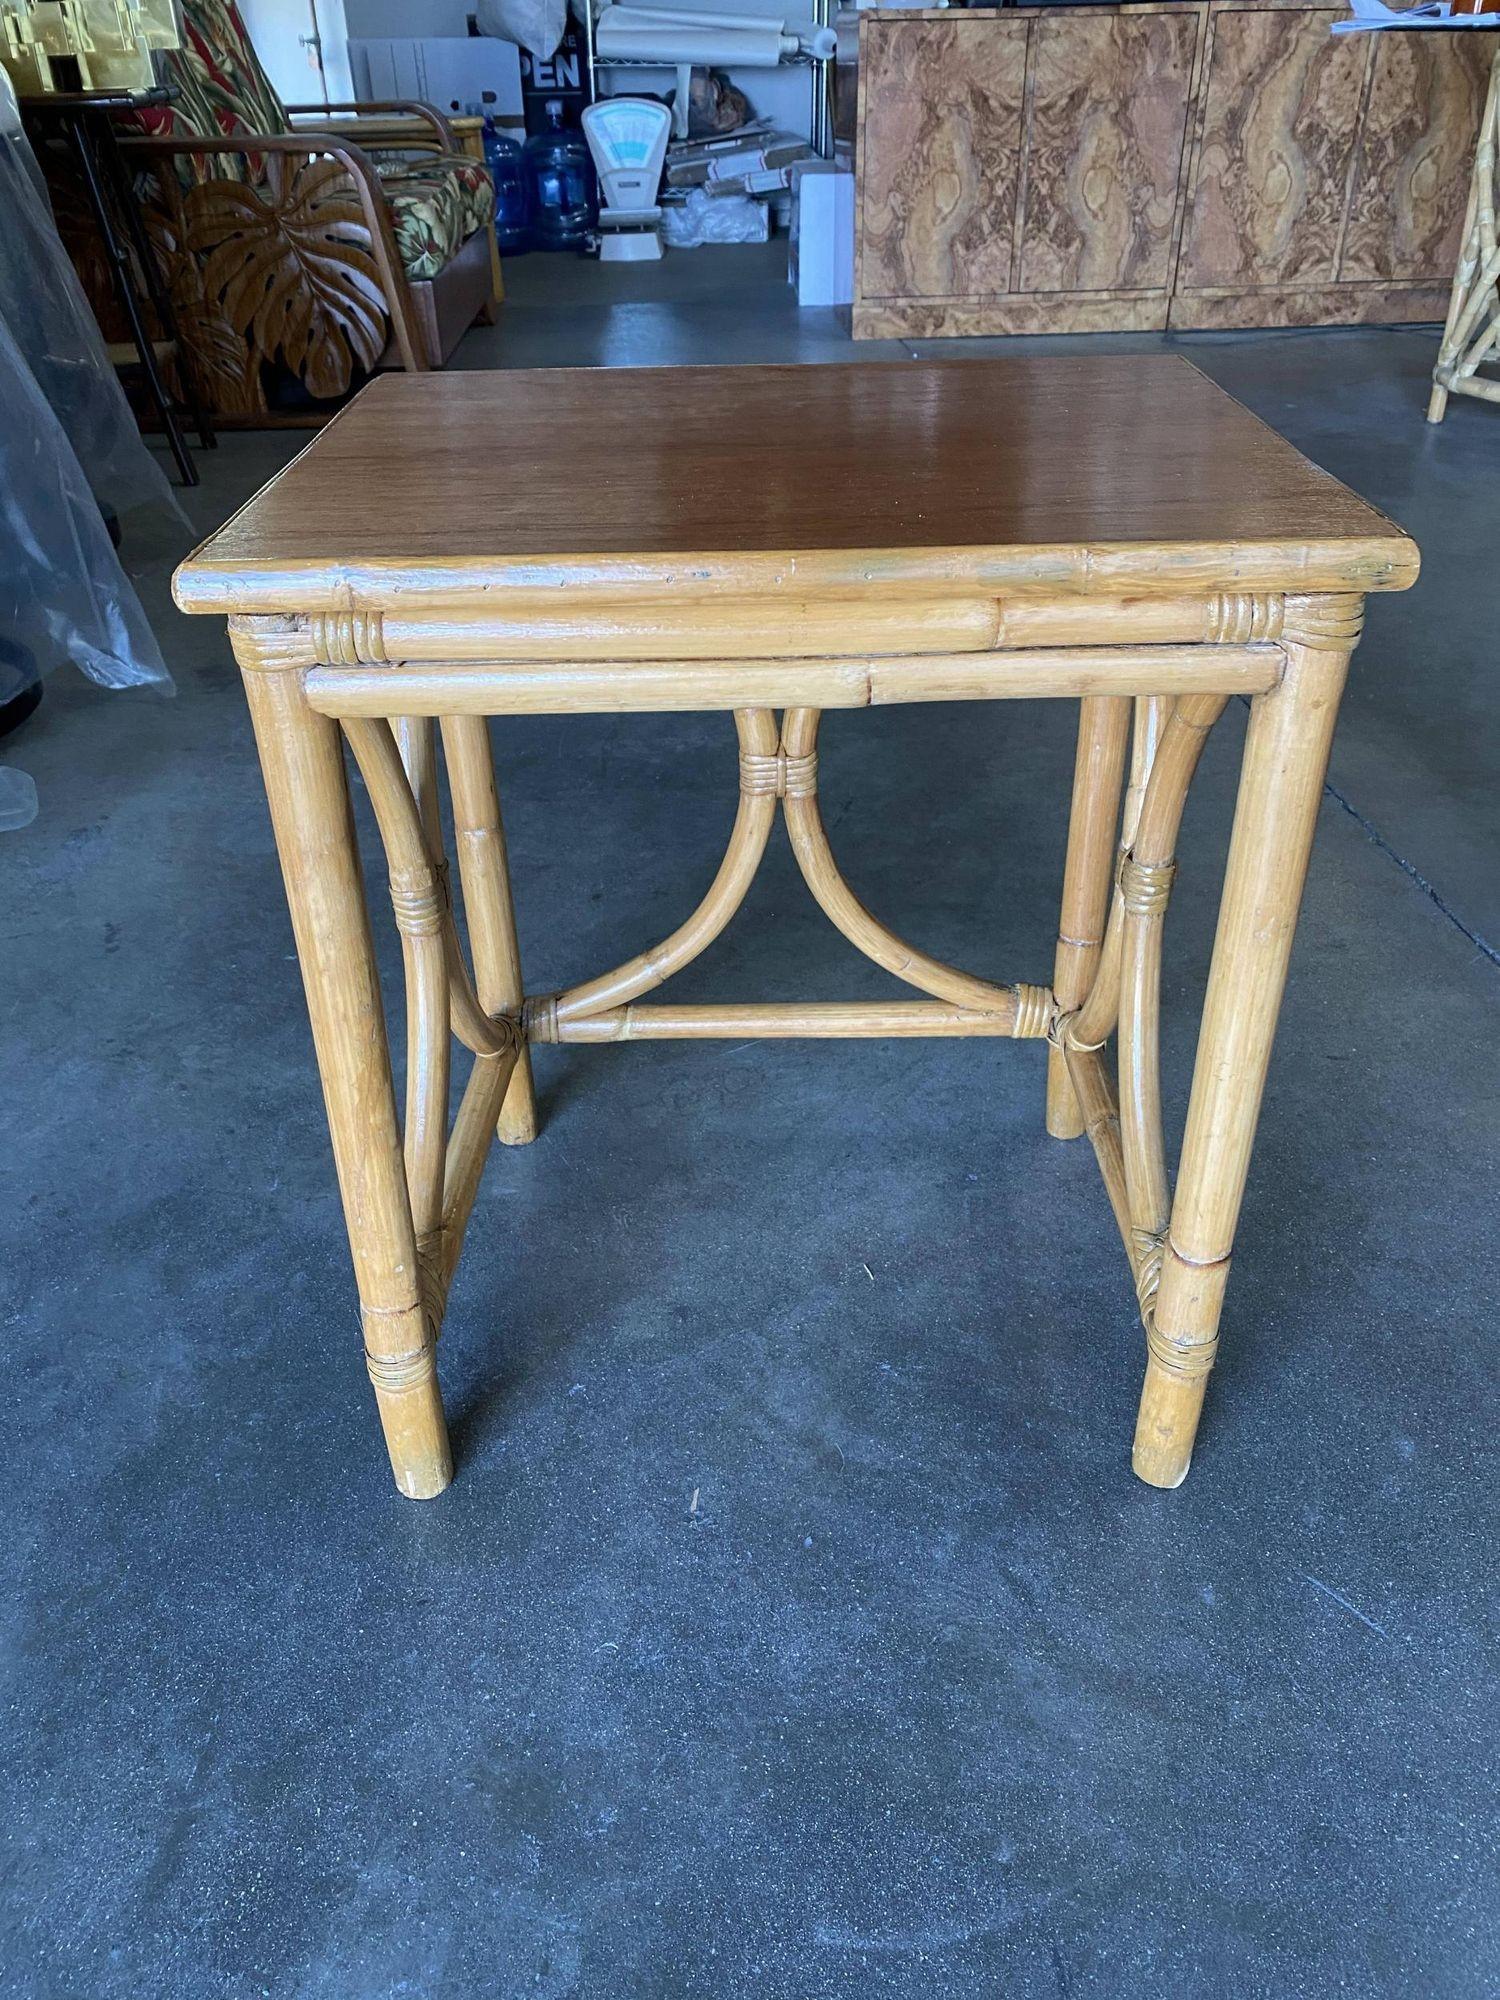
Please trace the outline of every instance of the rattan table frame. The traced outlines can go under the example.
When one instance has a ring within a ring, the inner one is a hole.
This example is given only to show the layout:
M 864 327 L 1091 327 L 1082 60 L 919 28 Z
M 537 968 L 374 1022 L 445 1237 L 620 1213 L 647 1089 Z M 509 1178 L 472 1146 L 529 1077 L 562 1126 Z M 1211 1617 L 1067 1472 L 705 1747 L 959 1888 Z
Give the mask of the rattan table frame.
M 373 385 L 180 569 L 174 590 L 184 610 L 227 617 L 255 729 L 308 1002 L 359 1292 L 366 1358 L 398 1488 L 414 1498 L 437 1495 L 453 1474 L 435 1357 L 439 1331 L 490 1146 L 534 1139 L 533 1046 L 734 1037 L 1004 1036 L 1046 1049 L 1046 1126 L 1059 1138 L 1089 1137 L 1121 1237 L 1146 1343 L 1133 1469 L 1159 1488 L 1185 1478 L 1217 1345 L 1222 1303 L 1336 716 L 1367 593 L 1408 588 L 1419 554 L 1401 530 L 1252 417 L 1179 356 L 1087 355 L 818 366 L 516 371 L 389 377 Z M 819 807 L 817 746 L 822 713 L 898 703 L 1076 700 L 1080 719 L 1052 979 L 1004 984 L 937 961 L 862 906 L 840 871 Z M 560 992 L 525 989 L 489 732 L 491 717 L 718 711 L 738 733 L 738 804 L 726 854 L 702 901 L 666 939 Z M 717 939 L 744 899 L 779 813 L 809 891 L 840 933 L 919 997 L 882 1002 L 685 1005 L 650 996 Z M 1158 1051 L 1164 930 L 1185 800 L 1207 737 L 1234 696 L 1250 705 L 1235 812 L 1175 1185 L 1164 1140 Z M 350 794 L 350 757 L 366 783 L 384 853 L 406 984 L 404 1107 L 398 1104 Z M 444 855 L 443 772 L 451 800 L 465 944 Z M 455 1042 L 473 1058 L 455 1118 L 448 1121 Z
M 868 653 L 715 659 L 730 613 L 695 605 L 663 657 L 579 658 L 620 640 L 622 613 L 601 620 L 598 645 L 570 635 L 568 660 L 516 659 L 517 630 L 496 617 L 364 612 L 230 618 L 251 708 L 307 993 L 361 1301 L 367 1363 L 398 1488 L 413 1498 L 439 1494 L 453 1473 L 436 1368 L 436 1339 L 491 1140 L 525 1144 L 537 1133 L 529 1047 L 661 1038 L 911 1035 L 1018 1037 L 1047 1049 L 1047 1129 L 1091 1140 L 1123 1242 L 1147 1345 L 1132 1464 L 1144 1481 L 1169 1488 L 1185 1477 L 1215 1348 L 1230 1257 L 1341 688 L 1362 621 L 1360 594 L 1271 591 L 1124 597 L 1034 590 L 995 603 L 995 642 L 982 652 L 915 651 L 932 607 L 864 599 L 835 606 L 847 644 L 867 625 Z M 1000 985 L 931 959 L 860 906 L 837 866 L 818 807 L 816 745 L 821 711 L 896 702 L 1076 697 L 1081 719 L 1053 982 Z M 552 994 L 525 994 L 486 718 L 520 713 L 729 710 L 739 741 L 739 806 L 725 858 L 704 900 L 666 940 L 602 975 Z M 925 997 L 896 1003 L 675 1006 L 640 1002 L 717 938 L 747 892 L 779 809 L 810 892 L 849 941 Z M 1250 719 L 1182 1154 L 1173 1194 L 1163 1144 L 1158 1065 L 1162 939 L 1184 800 L 1207 735 L 1233 695 L 1249 697 Z M 408 985 L 405 1114 L 398 1110 L 346 772 L 346 743 L 367 785 L 384 848 Z M 459 938 L 443 854 L 439 745 L 446 768 L 473 970 Z M 451 1132 L 447 1117 L 452 1040 L 471 1051 L 472 1067 Z

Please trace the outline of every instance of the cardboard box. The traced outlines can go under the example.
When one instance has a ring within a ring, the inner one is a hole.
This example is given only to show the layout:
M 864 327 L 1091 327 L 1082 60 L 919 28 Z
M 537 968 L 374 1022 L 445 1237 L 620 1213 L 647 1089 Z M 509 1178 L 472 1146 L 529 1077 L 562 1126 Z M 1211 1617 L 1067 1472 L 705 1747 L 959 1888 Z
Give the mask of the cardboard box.
M 769 174 L 781 176 L 795 163 L 811 156 L 806 142 L 792 135 L 772 132 L 735 144 L 733 134 L 726 139 L 671 147 L 668 154 L 666 176 L 668 186 L 683 188 L 695 186 L 716 187 L 723 184 L 735 192 L 747 191 L 752 181 Z M 789 185 L 786 178 L 778 178 L 752 191 Z
M 355 94 L 359 99 L 415 99 L 436 105 L 441 111 L 456 107 L 480 110 L 483 92 L 492 92 L 496 102 L 486 108 L 505 121 L 519 120 L 523 108 L 520 53 L 513 45 L 486 38 L 449 36 L 426 38 L 349 38 L 348 49 Z
M 854 273 L 854 178 L 851 161 L 844 155 L 831 160 L 814 159 L 798 163 L 791 170 L 793 198 L 789 254 L 789 282 L 796 288 L 798 307 L 822 307 L 852 304 Z

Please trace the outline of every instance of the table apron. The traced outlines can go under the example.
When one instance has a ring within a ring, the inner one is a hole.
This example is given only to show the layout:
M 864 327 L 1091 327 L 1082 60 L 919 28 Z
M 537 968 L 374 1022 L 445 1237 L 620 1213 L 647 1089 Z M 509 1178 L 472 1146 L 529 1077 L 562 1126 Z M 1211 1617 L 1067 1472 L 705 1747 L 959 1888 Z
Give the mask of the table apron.
M 1255 695 L 1278 685 L 1285 661 L 1279 645 L 1241 645 L 1166 645 L 1027 648 L 1003 652 L 849 658 L 544 662 L 415 662 L 367 667 L 314 667 L 305 673 L 305 696 L 314 710 L 332 716 L 701 711 L 764 707 L 847 709 L 914 702 L 1207 693 Z
M 668 596 L 602 599 L 579 592 L 512 593 L 456 611 L 374 608 L 277 616 L 236 614 L 230 625 L 274 625 L 308 664 L 349 665 L 395 662 L 611 661 L 859 658 L 992 651 L 1038 646 L 1145 644 L 1242 644 L 1280 638 L 1285 606 L 1281 594 L 1218 591 L 1191 595 L 1067 595 L 1012 598 L 973 592 L 896 592 L 873 585 L 856 595 Z

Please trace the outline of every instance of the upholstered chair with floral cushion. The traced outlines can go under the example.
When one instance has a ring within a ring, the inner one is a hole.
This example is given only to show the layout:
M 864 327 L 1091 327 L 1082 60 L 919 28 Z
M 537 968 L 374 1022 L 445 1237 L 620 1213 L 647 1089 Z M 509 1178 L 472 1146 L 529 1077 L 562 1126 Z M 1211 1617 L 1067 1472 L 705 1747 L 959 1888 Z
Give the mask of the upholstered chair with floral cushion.
M 255 421 L 280 406 L 339 398 L 382 364 L 416 370 L 441 366 L 472 322 L 491 318 L 496 298 L 492 190 L 486 167 L 459 150 L 445 121 L 433 107 L 404 101 L 289 109 L 279 100 L 255 53 L 233 0 L 184 0 L 184 45 L 164 58 L 172 103 L 133 115 L 120 134 L 127 159 L 144 173 L 147 223 L 168 277 L 182 348 L 203 400 L 223 418 Z M 361 119 L 378 119 L 378 151 L 360 146 Z

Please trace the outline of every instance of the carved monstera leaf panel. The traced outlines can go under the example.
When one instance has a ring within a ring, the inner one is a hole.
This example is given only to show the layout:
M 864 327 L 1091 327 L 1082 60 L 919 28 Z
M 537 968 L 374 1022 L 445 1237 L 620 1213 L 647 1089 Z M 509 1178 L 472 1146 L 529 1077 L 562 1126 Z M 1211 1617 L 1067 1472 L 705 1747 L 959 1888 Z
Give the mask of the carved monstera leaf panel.
M 258 358 L 279 355 L 315 397 L 335 397 L 348 390 L 355 367 L 372 370 L 386 345 L 387 323 L 384 296 L 358 196 L 345 171 L 334 161 L 269 155 L 265 183 L 259 188 L 219 180 L 187 191 L 187 245 L 203 257 L 203 282 L 209 298 L 220 302 L 225 320 L 250 342 Z
M 225 316 L 220 299 L 206 290 L 199 259 L 187 248 L 187 226 L 182 190 L 171 172 L 158 172 L 150 199 L 142 202 L 142 215 L 148 238 L 168 288 L 179 339 L 179 364 L 189 372 L 205 406 L 226 417 L 264 416 L 268 408 L 255 349 Z

